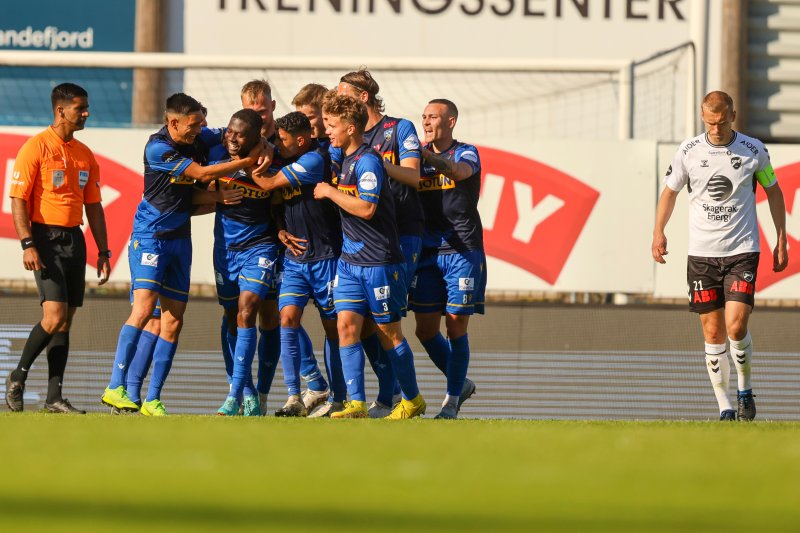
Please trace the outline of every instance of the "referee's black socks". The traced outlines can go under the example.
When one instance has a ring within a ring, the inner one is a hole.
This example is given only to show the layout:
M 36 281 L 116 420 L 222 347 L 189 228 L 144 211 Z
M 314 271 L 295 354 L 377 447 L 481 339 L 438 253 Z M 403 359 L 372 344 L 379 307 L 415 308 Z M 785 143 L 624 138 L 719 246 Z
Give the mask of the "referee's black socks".
M 38 356 L 51 341 L 54 335 L 48 333 L 42 328 L 41 323 L 37 323 L 33 328 L 29 336 L 23 349 L 19 364 L 16 369 L 12 372 L 10 377 L 11 381 L 24 383 L 27 378 L 29 370 Z
M 46 403 L 53 403 L 62 399 L 62 384 L 68 357 L 69 343 L 69 332 L 60 332 L 53 335 L 51 340 L 47 348 L 48 370 L 49 374 L 48 389 Z

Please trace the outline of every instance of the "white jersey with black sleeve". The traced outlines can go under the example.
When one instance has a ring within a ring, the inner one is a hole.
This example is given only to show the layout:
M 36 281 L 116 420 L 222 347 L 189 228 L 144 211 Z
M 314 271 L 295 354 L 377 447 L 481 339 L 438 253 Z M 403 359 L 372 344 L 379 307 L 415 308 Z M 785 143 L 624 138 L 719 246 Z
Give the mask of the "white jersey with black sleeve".
M 756 213 L 755 193 L 758 182 L 765 188 L 775 185 L 777 181 L 767 150 L 761 141 L 734 131 L 733 139 L 726 145 L 713 145 L 705 134 L 684 141 L 678 149 L 666 174 L 666 186 L 676 192 L 687 186 L 689 196 L 689 256 L 724 257 L 750 252 L 759 252 L 759 232 Z

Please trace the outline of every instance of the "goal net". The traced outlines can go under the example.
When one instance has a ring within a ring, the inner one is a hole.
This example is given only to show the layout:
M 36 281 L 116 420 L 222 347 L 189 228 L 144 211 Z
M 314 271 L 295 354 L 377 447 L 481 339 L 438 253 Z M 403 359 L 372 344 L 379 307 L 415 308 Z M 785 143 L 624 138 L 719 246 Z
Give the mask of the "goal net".
M 304 84 L 314 82 L 333 88 L 344 73 L 366 66 L 380 86 L 387 114 L 418 122 L 425 105 L 432 98 L 450 98 L 460 107 L 459 136 L 463 138 L 570 139 L 586 140 L 632 138 L 674 141 L 685 138 L 688 65 L 686 47 L 642 63 L 588 60 L 558 61 L 506 61 L 390 60 L 364 58 L 360 63 L 309 58 L 278 59 L 189 56 L 181 54 L 0 52 L 0 97 L 9 104 L 0 111 L 0 125 L 41 125 L 51 119 L 47 103 L 52 86 L 67 80 L 82 84 L 91 94 L 92 124 L 103 127 L 122 127 L 160 123 L 157 112 L 144 117 L 131 102 L 142 97 L 161 104 L 170 93 L 181 91 L 194 96 L 209 109 L 209 124 L 224 124 L 240 106 L 239 89 L 250 79 L 267 79 L 272 86 L 278 116 L 293 110 L 291 99 Z M 134 69 L 146 69 L 152 76 L 137 82 Z

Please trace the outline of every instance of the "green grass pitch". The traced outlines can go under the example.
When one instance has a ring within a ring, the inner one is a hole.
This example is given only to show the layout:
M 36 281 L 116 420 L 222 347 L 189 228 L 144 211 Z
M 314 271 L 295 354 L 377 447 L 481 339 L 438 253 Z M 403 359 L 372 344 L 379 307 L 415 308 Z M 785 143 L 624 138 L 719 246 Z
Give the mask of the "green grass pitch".
M 179 416 L 156 419 L 133 416 L 88 415 L 83 417 L 7 413 L 0 415 L 2 461 L 0 527 L 6 531 L 236 531 L 460 531 L 799 531 L 800 515 L 800 423 L 498 421 L 462 420 L 453 422 L 425 419 L 399 422 L 363 420 L 345 421 L 264 418 L 256 419 Z

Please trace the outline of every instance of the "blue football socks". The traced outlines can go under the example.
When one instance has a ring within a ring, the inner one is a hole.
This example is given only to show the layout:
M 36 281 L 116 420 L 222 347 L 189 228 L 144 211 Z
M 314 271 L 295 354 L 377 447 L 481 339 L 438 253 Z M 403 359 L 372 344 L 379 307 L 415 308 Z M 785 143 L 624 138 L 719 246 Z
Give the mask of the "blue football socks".
M 108 388 L 115 389 L 125 385 L 127 370 L 134 356 L 142 330 L 126 324 L 122 326 L 119 336 L 112 373 Z

